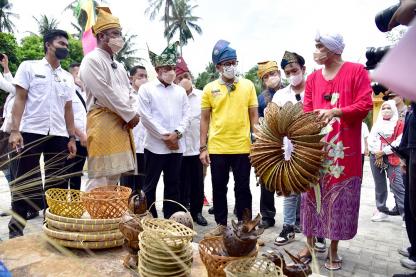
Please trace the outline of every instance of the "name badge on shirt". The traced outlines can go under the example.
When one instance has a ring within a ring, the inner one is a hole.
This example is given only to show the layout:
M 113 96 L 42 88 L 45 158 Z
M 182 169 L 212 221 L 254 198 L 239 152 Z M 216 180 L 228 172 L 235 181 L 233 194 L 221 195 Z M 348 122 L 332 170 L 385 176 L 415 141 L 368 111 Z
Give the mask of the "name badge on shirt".
M 45 75 L 35 74 L 34 76 L 37 78 L 46 78 L 46 76 Z
M 220 95 L 221 93 L 219 89 L 213 89 L 211 92 L 212 96 L 215 97 Z

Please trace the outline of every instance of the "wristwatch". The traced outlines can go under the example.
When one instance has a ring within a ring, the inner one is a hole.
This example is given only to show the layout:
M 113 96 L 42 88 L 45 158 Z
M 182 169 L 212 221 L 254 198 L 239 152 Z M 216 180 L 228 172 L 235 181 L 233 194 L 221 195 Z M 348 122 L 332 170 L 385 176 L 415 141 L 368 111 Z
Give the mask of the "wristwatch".
M 76 140 L 76 139 L 75 135 L 69 135 L 69 140 L 74 139 L 72 140 Z
M 180 131 L 176 130 L 173 131 L 177 134 L 177 138 L 180 139 L 181 139 L 183 135 Z

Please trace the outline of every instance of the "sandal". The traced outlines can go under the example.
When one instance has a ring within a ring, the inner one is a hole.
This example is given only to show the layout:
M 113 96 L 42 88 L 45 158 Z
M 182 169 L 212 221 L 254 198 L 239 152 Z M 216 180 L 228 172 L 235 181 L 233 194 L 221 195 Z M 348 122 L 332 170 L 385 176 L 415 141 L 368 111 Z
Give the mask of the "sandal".
M 331 261 L 330 257 L 328 256 L 324 265 L 326 269 L 330 271 L 334 271 L 342 269 L 342 257 L 338 256 L 337 257 L 337 258 Z
M 300 253 L 295 256 L 299 259 L 299 261 L 306 265 L 310 263 L 312 260 L 312 256 L 309 251 L 308 253 L 301 255 Z

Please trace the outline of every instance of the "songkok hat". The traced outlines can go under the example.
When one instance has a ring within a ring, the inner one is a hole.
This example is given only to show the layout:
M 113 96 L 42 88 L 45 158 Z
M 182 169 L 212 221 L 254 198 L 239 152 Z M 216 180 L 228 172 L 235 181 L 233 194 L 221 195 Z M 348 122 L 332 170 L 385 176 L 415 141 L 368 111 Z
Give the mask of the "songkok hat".
M 177 48 L 178 42 L 176 42 L 166 47 L 160 55 L 158 55 L 153 52 L 149 50 L 149 56 L 152 64 L 155 68 L 163 66 L 175 66 L 177 63 Z
M 219 40 L 215 45 L 212 52 L 212 60 L 215 65 L 216 65 L 224 61 L 237 59 L 236 50 L 230 47 L 229 46 L 230 42 L 223 40 Z
M 260 80 L 261 79 L 263 78 L 265 74 L 270 73 L 270 72 L 279 70 L 278 65 L 276 61 L 266 61 L 262 62 L 259 62 L 258 65 L 258 69 L 257 73 Z
M 342 54 L 343 51 L 345 47 L 345 45 L 342 34 L 336 33 L 328 33 L 322 34 L 318 31 L 317 34 L 315 38 L 315 41 L 320 42 L 327 48 L 332 52 L 339 55 Z
M 99 33 L 112 28 L 121 28 L 121 26 L 119 22 L 119 18 L 112 15 L 111 11 L 109 7 L 97 7 L 96 9 L 98 14 L 97 16 L 96 23 L 92 26 L 93 33 L 95 36 Z
M 301 67 L 305 65 L 305 61 L 303 57 L 294 52 L 285 51 L 284 55 L 281 62 L 281 67 L 284 71 L 284 69 L 288 64 L 293 63 L 298 63 Z
M 179 57 L 177 60 L 176 68 L 175 72 L 176 70 L 176 75 L 178 75 L 182 74 L 186 72 L 190 72 L 190 70 L 189 70 L 187 65 L 184 59 L 182 58 L 184 57 Z

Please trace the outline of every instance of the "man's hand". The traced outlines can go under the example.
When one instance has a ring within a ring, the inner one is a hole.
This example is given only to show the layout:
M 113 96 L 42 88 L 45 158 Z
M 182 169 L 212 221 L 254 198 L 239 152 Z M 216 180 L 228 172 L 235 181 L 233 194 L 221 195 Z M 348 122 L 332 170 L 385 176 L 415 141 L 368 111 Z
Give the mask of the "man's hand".
M 378 151 L 374 154 L 377 160 L 378 159 L 382 159 L 384 155 L 384 152 L 382 151 Z
M 10 143 L 12 148 L 14 149 L 18 149 L 23 147 L 23 138 L 20 132 L 18 131 L 11 131 L 9 138 L 9 143 Z
M 170 150 L 177 150 L 179 149 L 178 140 L 178 135 L 174 132 L 166 135 L 163 135 L 162 139 L 166 145 Z
M 8 65 L 9 61 L 8 62 L 8 57 L 7 55 L 3 53 L 3 57 L 1 61 L 0 62 L 0 63 L 4 70 L 4 73 L 10 72 Z
M 402 174 L 406 174 L 407 170 L 406 162 L 405 161 L 401 159 L 400 162 L 400 166 Z
M 124 127 L 124 129 L 133 129 L 140 121 L 140 117 L 137 113 Z
M 379 168 L 383 168 L 384 164 L 383 158 L 382 157 L 380 158 L 376 158 L 375 162 L 374 162 L 377 167 Z
M 78 138 L 80 139 L 80 143 L 83 147 L 87 147 L 87 135 L 85 133 L 81 133 L 83 134 Z
M 75 139 L 70 139 L 67 145 L 69 153 L 68 158 L 69 159 L 71 159 L 75 158 L 77 150 L 76 146 L 76 142 Z
M 206 149 L 201 152 L 199 157 L 201 162 L 204 166 L 209 166 L 210 162 L 209 154 L 207 150 L 208 149 Z
M 323 121 L 328 124 L 334 117 L 338 117 L 342 114 L 341 113 L 340 109 L 336 108 L 332 108 L 334 109 L 318 109 L 314 111 L 319 114 L 317 119 Z

